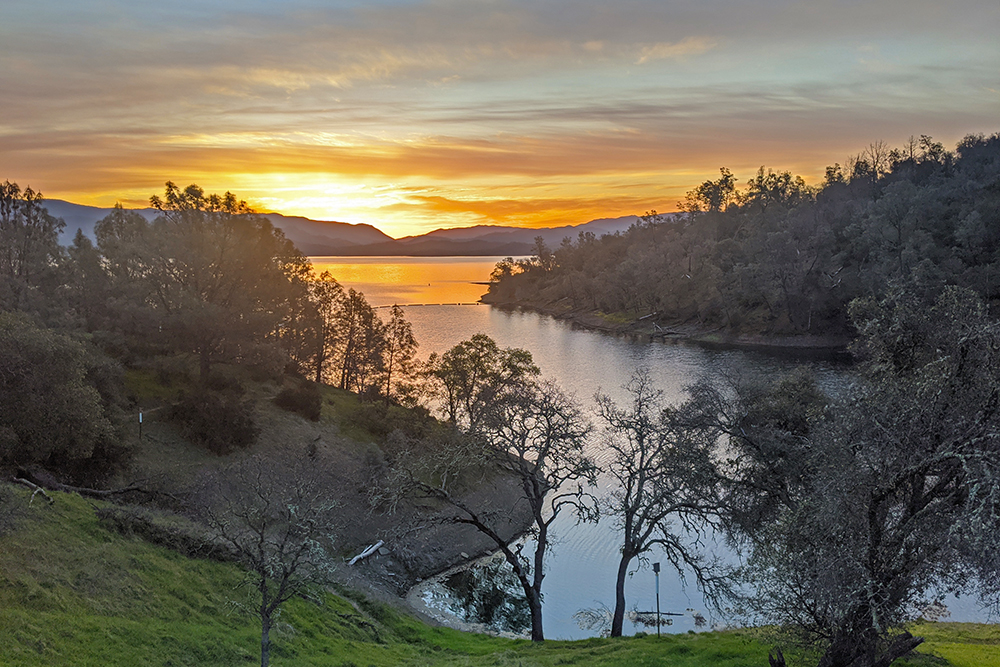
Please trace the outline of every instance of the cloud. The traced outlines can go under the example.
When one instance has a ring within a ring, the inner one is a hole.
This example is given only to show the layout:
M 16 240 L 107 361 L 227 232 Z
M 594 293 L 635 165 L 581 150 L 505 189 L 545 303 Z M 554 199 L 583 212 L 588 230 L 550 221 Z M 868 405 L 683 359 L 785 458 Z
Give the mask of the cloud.
M 932 134 L 949 144 L 968 131 L 995 131 L 1000 5 L 993 0 L 957 0 L 947 5 L 929 0 L 847 0 L 837 5 L 786 0 L 708 0 L 670 3 L 654 0 L 531 2 L 519 0 L 444 0 L 340 3 L 244 1 L 148 3 L 113 0 L 92 4 L 55 0 L 44 3 L 15 3 L 0 26 L 0 175 L 52 192 L 100 198 L 147 197 L 169 179 L 225 189 L 257 189 L 297 180 L 319 187 L 324 180 L 416 190 L 425 198 L 397 201 L 423 220 L 513 219 L 533 225 L 579 197 L 606 206 L 666 198 L 716 174 L 720 165 L 817 170 L 878 138 L 895 143 L 912 134 Z M 885 67 L 865 67 L 858 63 L 859 48 L 870 44 Z M 513 203 L 522 198 L 535 202 L 522 211 Z
M 706 37 L 689 37 L 677 42 L 672 43 L 666 42 L 661 42 L 643 47 L 636 64 L 643 64 L 657 60 L 682 58 L 707 52 L 716 46 L 716 41 Z

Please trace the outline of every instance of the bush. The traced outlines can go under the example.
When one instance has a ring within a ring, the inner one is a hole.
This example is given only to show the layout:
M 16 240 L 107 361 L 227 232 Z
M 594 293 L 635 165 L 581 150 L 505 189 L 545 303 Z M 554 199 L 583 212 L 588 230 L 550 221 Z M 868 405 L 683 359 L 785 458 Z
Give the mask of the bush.
M 205 381 L 205 388 L 217 392 L 225 392 L 240 395 L 245 394 L 245 389 L 238 378 L 218 372 L 212 372 Z
M 153 544 L 165 547 L 192 558 L 205 558 L 222 562 L 238 562 L 238 555 L 230 548 L 208 535 L 203 528 L 194 523 L 179 517 L 173 517 L 141 507 L 107 505 L 96 509 L 95 513 L 102 525 L 122 535 L 139 537 Z
M 415 439 L 423 439 L 437 434 L 441 427 L 440 423 L 432 417 L 427 409 L 421 406 L 413 408 L 405 408 L 393 405 L 387 405 L 381 402 L 360 402 L 349 416 L 350 422 L 366 430 L 378 438 L 383 438 L 394 431 L 398 430 Z
M 275 404 L 285 410 L 298 414 L 312 421 L 320 421 L 323 398 L 319 388 L 313 383 L 304 382 L 295 387 L 287 387 L 281 390 L 274 400 Z
M 39 326 L 24 316 L 0 312 L 0 466 L 41 465 L 77 484 L 92 484 L 124 467 L 131 453 L 125 442 L 125 416 L 127 407 L 122 368 L 91 344 Z
M 186 436 L 196 443 L 219 455 L 223 455 L 251 446 L 260 432 L 255 420 L 253 401 L 235 392 L 219 393 L 201 389 L 194 393 L 182 395 L 181 399 L 169 410 L 168 417 L 182 426 Z

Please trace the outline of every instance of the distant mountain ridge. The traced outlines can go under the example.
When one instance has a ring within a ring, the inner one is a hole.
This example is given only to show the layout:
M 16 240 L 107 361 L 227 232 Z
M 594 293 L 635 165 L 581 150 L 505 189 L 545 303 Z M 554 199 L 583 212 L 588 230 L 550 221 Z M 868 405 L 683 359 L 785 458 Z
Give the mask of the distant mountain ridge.
M 579 233 L 589 232 L 598 237 L 626 230 L 637 221 L 638 215 L 600 219 L 577 225 L 543 228 L 528 228 L 482 225 L 463 228 L 439 229 L 422 235 L 393 239 L 372 225 L 313 220 L 305 217 L 270 213 L 262 214 L 306 255 L 315 256 L 515 256 L 531 254 L 535 237 L 541 236 L 548 246 L 556 246 L 566 237 L 576 238 Z M 81 205 L 61 200 L 44 200 L 44 205 L 53 216 L 63 219 L 67 223 L 59 238 L 61 245 L 70 245 L 78 230 L 93 240 L 95 223 L 107 215 L 114 209 Z M 147 220 L 152 220 L 160 213 L 155 208 L 134 209 Z

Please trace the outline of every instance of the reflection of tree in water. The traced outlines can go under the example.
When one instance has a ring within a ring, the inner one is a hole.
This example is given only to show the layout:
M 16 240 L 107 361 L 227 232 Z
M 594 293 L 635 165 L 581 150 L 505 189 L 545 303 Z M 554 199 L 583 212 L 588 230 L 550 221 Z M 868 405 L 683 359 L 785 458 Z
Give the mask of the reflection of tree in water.
M 454 574 L 445 579 L 444 584 L 452 593 L 456 600 L 454 611 L 462 615 L 466 621 L 482 624 L 495 631 L 522 633 L 530 629 L 531 625 L 530 609 L 521 589 L 517 578 L 503 560 L 494 560 L 481 567 L 473 567 Z

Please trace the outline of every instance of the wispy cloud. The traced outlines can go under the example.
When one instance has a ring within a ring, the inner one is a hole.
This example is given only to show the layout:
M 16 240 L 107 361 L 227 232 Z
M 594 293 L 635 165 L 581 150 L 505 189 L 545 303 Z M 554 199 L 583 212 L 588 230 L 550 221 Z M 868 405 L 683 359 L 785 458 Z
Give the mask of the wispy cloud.
M 42 3 L 13 2 L 0 26 L 0 175 L 55 195 L 108 204 L 117 199 L 143 201 L 168 179 L 235 191 L 280 209 L 274 192 L 284 193 L 286 205 L 354 221 L 448 225 L 480 220 L 537 225 L 547 220 L 630 213 L 665 205 L 724 164 L 736 170 L 761 164 L 816 173 L 877 137 L 893 143 L 913 134 L 931 134 L 948 143 L 968 131 L 996 131 L 999 4 L 993 1 L 851 0 L 838 4 L 727 0 L 672 4 L 654 0 L 528 2 L 524 0 L 425 0 L 336 4 L 297 0 L 206 3 L 192 0 L 164 3 L 54 1 Z M 884 66 L 868 67 L 857 58 L 874 54 Z
M 644 64 L 656 60 L 675 59 L 702 54 L 712 49 L 717 45 L 716 41 L 707 37 L 689 37 L 677 42 L 661 42 L 643 47 L 636 64 Z

